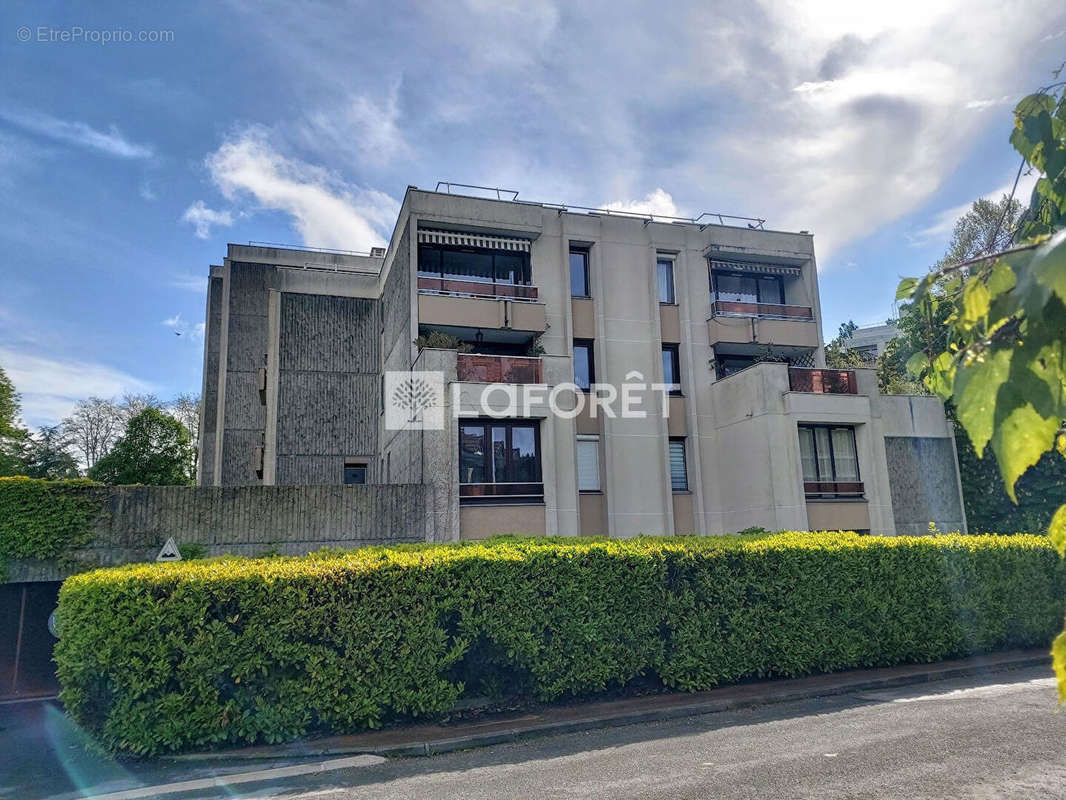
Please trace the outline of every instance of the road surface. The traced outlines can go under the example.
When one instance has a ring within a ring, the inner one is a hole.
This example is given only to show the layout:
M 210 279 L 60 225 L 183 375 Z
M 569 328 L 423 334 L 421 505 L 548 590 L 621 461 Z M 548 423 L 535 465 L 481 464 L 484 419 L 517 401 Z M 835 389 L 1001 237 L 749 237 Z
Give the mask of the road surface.
M 369 765 L 239 784 L 224 788 L 165 794 L 167 783 L 208 776 L 206 769 L 133 767 L 126 779 L 95 784 L 98 790 L 114 791 L 137 785 L 167 797 L 266 797 L 325 800 L 356 798 L 639 798 L 1066 798 L 1066 714 L 1056 713 L 1054 682 L 1047 668 L 1027 668 L 971 678 L 926 683 L 900 689 L 857 693 L 669 721 L 556 736 L 424 758 L 392 759 Z M 59 775 L 35 785 L 51 787 L 52 794 L 35 794 L 25 782 L 0 780 L 0 796 L 17 787 L 19 798 L 80 796 L 65 790 L 54 793 Z M 232 773 L 280 766 L 273 763 L 229 767 Z

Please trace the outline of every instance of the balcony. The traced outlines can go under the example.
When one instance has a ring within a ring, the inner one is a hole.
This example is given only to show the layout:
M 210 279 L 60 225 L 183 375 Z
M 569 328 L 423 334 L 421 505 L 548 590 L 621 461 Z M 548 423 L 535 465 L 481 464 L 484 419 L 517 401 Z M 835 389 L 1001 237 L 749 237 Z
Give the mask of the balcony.
M 818 330 L 811 307 L 768 303 L 725 301 L 716 299 L 711 302 L 711 316 L 707 321 L 711 344 L 749 344 L 797 347 L 813 349 L 820 345 Z
M 793 392 L 838 394 L 847 394 L 854 395 L 858 394 L 857 378 L 853 370 L 812 369 L 791 367 L 788 369 L 789 385 L 789 390 Z
M 850 498 L 859 499 L 864 496 L 864 484 L 860 482 L 818 482 L 804 481 L 804 490 L 806 499 L 845 499 Z
M 459 497 L 461 505 L 526 503 L 543 502 L 544 493 L 543 482 L 530 483 L 459 483 Z
M 538 287 L 520 284 L 484 281 L 460 280 L 444 278 L 418 276 L 418 292 L 467 297 L 529 301 L 536 301 L 538 297 Z
M 457 377 L 460 382 L 489 383 L 537 384 L 542 383 L 542 360 L 537 357 L 501 356 L 461 353 L 457 357 Z
M 731 317 L 752 317 L 761 319 L 813 321 L 813 311 L 811 307 L 778 304 L 713 300 L 712 305 L 712 317 L 718 316 Z

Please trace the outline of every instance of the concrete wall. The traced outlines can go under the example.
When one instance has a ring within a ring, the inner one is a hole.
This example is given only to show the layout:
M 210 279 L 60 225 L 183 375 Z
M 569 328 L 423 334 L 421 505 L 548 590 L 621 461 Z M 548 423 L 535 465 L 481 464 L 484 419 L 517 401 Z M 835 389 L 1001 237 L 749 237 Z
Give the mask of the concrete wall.
M 200 433 L 199 437 L 200 447 L 197 464 L 197 485 L 213 485 L 215 477 L 217 450 L 219 398 L 219 378 L 222 304 L 223 300 L 223 278 L 213 273 L 222 269 L 213 267 L 209 278 L 205 322 L 204 356 L 201 404 Z
M 941 531 L 965 531 L 966 527 L 958 485 L 955 451 L 952 439 L 923 437 L 886 437 L 885 443 L 895 525 L 897 533 L 914 535 L 928 533 L 928 522 L 934 522 Z
M 380 403 L 379 378 L 379 301 L 368 299 L 282 293 L 280 297 L 276 485 L 341 484 L 345 459 L 364 459 L 369 465 L 368 479 L 375 483 L 379 478 L 377 462 Z
M 208 555 L 230 554 L 255 557 L 271 550 L 285 555 L 301 555 L 326 546 L 351 548 L 377 544 L 426 541 L 430 518 L 427 512 L 428 490 L 420 485 L 387 486 L 216 487 L 89 487 L 84 490 L 88 495 L 100 498 L 106 511 L 96 522 L 93 546 L 74 555 L 85 565 L 110 565 L 153 560 L 168 537 L 174 537 L 179 546 L 194 543 L 204 546 Z M 8 582 L 60 580 L 68 573 L 54 562 L 12 561 L 8 571 Z

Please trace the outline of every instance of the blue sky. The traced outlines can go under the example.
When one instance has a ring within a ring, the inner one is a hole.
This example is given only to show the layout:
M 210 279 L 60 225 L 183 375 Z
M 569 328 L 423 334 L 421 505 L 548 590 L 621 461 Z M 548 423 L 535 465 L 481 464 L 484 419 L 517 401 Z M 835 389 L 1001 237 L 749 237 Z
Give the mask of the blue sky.
M 711 211 L 766 217 L 770 227 L 814 232 L 827 335 L 849 317 L 864 325 L 889 317 L 898 276 L 923 272 L 943 250 L 954 217 L 975 199 L 1009 185 L 1018 163 L 1007 142 L 1013 102 L 1042 83 L 1066 56 L 1066 7 L 1054 2 L 985 3 L 897 2 L 871 10 L 858 3 L 517 3 L 504 0 L 458 0 L 450 3 L 91 3 L 7 2 L 0 12 L 0 63 L 5 77 L 0 115 L 0 362 L 23 395 L 24 419 L 31 425 L 54 422 L 80 397 L 149 390 L 164 398 L 201 388 L 203 299 L 208 265 L 223 258 L 226 242 L 268 241 L 360 250 L 385 242 L 407 184 L 431 188 L 440 180 L 505 186 L 529 199 L 690 215 Z

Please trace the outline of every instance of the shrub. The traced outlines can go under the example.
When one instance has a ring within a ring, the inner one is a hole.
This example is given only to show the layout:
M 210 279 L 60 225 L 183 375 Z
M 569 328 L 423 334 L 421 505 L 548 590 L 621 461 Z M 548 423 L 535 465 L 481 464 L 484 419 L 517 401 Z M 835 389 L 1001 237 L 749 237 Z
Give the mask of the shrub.
M 86 546 L 92 540 L 92 523 L 104 511 L 102 500 L 84 491 L 84 487 L 95 485 L 92 481 L 81 479 L 54 481 L 23 477 L 1 477 L 0 482 L 0 579 L 3 575 L 6 561 L 15 558 L 57 559 L 62 563 L 73 550 Z
M 145 754 L 241 742 L 278 742 L 318 732 L 343 732 L 378 726 L 390 718 L 448 710 L 467 688 L 492 691 L 503 679 L 546 700 L 622 686 L 643 675 L 675 689 L 698 690 L 741 679 L 931 660 L 1049 642 L 1061 621 L 1066 569 L 1046 538 L 1034 536 L 861 537 L 850 533 L 788 534 L 617 540 L 507 538 L 485 543 L 403 546 L 270 559 L 224 559 L 119 567 L 68 578 L 60 593 L 56 657 L 64 702 L 70 714 L 111 750 Z

